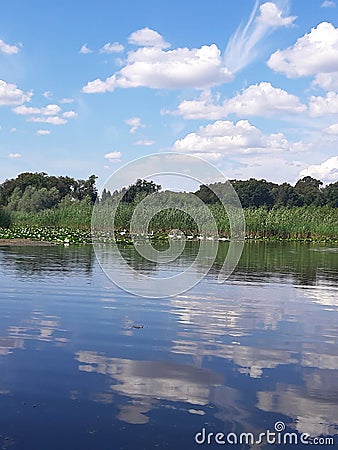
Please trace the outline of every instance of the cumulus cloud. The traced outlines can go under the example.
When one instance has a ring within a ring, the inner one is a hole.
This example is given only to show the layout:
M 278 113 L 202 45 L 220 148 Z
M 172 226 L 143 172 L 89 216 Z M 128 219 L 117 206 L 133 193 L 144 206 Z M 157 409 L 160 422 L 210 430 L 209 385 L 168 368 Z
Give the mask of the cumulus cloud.
M 53 95 L 51 91 L 46 91 L 42 94 L 46 99 L 50 99 L 54 96 Z
M 155 142 L 151 140 L 139 140 L 135 142 L 134 145 L 148 146 L 152 146 Z
M 64 104 L 70 104 L 74 102 L 74 99 L 72 98 L 62 98 L 59 102 L 59 103 Z
M 320 164 L 316 165 L 311 165 L 305 169 L 300 172 L 300 177 L 310 176 L 321 180 L 325 182 L 334 182 L 338 180 L 338 156 L 333 156 Z
M 0 80 L 0 106 L 10 105 L 8 106 L 20 105 L 25 102 L 29 102 L 33 94 L 32 92 L 25 93 L 21 90 L 14 84 L 8 83 L 3 80 Z
M 28 107 L 23 105 L 13 108 L 13 110 L 16 114 L 30 116 L 37 116 L 35 117 L 29 117 L 26 121 L 32 122 L 43 123 L 47 123 L 55 125 L 60 125 L 65 124 L 69 121 L 67 119 L 77 118 L 77 113 L 71 110 L 70 111 L 66 111 L 61 114 L 62 110 L 61 107 L 55 104 L 50 104 L 44 107 Z
M 318 86 L 322 88 L 327 91 L 333 90 L 336 91 L 338 90 L 338 70 L 337 72 L 327 73 L 320 73 L 316 75 L 314 80 L 312 84 L 315 86 Z
M 334 1 L 328 0 L 324 0 L 322 4 L 321 5 L 322 8 L 334 8 L 336 7 L 336 3 Z
M 54 104 L 50 104 L 45 107 L 40 108 L 38 107 L 28 107 L 24 105 L 19 106 L 13 109 L 13 110 L 16 114 L 23 115 L 27 115 L 40 114 L 48 116 L 51 115 L 57 115 L 61 110 L 61 109 L 58 105 Z
M 63 112 L 62 117 L 69 119 L 71 118 L 75 118 L 77 117 L 77 113 L 71 110 L 72 111 L 69 111 Z
M 309 103 L 309 112 L 312 117 L 317 117 L 326 115 L 331 114 L 338 114 L 338 94 L 334 92 L 328 92 L 325 97 L 319 96 L 311 96 Z
M 131 127 L 129 132 L 133 134 L 140 128 L 145 128 L 145 125 L 141 123 L 141 119 L 138 117 L 133 117 L 128 119 L 124 122 Z
M 324 133 L 325 133 L 333 135 L 338 135 L 338 123 L 334 124 L 333 124 L 328 127 L 327 127 L 323 129 Z
M 272 54 L 267 63 L 270 68 L 277 72 L 283 73 L 289 78 L 296 78 L 304 76 L 316 75 L 315 83 L 324 88 L 330 87 L 332 80 L 327 78 L 327 74 L 334 74 L 335 82 L 337 82 L 338 62 L 338 28 L 335 28 L 331 23 L 323 22 L 316 27 L 311 29 L 311 31 L 298 39 L 294 45 L 284 50 L 279 50 Z
M 266 135 L 260 130 L 251 124 L 246 120 L 241 120 L 236 123 L 229 121 L 223 121 L 219 120 L 204 127 L 200 126 L 197 132 L 190 133 L 183 138 L 176 141 L 173 147 L 175 151 L 184 152 L 195 154 L 211 154 L 215 159 L 230 155 L 264 153 L 287 152 L 294 152 L 304 150 L 306 146 L 301 142 L 290 143 L 283 133 L 277 133 Z
M 179 48 L 171 50 L 166 50 L 159 43 L 159 39 L 149 39 L 147 45 L 130 52 L 123 66 L 120 70 L 104 80 L 98 79 L 89 82 L 83 87 L 82 92 L 87 93 L 98 93 L 111 92 L 118 88 L 125 88 L 146 87 L 156 89 L 206 88 L 232 80 L 232 75 L 225 66 L 221 56 L 221 52 L 215 44 L 205 45 L 199 48 Z M 144 45 L 146 41 L 140 38 L 138 42 Z M 133 38 L 135 44 L 137 39 Z
M 13 54 L 17 54 L 19 51 L 19 47 L 15 45 L 10 45 L 6 43 L 2 40 L 0 38 L 0 52 L 10 55 Z
M 19 153 L 11 153 L 7 156 L 12 159 L 17 159 L 22 157 L 23 156 Z
M 26 120 L 29 122 L 46 123 L 56 125 L 62 125 L 67 123 L 67 120 L 58 116 L 44 116 L 40 117 L 31 117 Z
M 81 54 L 88 54 L 93 52 L 92 50 L 87 47 L 87 44 L 83 44 L 80 49 L 79 52 Z
M 52 132 L 50 130 L 42 129 L 38 130 L 36 132 L 37 135 L 45 136 L 43 135 L 48 135 Z
M 123 52 L 124 48 L 125 47 L 121 44 L 117 42 L 113 42 L 113 43 L 108 42 L 101 48 L 99 52 L 102 54 L 106 53 L 108 54 L 115 53 L 119 53 Z
M 229 68 L 231 72 L 235 73 L 255 60 L 259 54 L 259 43 L 276 29 L 282 27 L 288 27 L 292 25 L 296 18 L 295 16 L 284 16 L 284 12 L 274 2 L 267 2 L 261 5 L 256 1 L 255 5 L 252 11 L 249 19 L 245 26 L 240 25 L 230 39 L 225 52 L 225 65 Z
M 106 153 L 103 157 L 109 160 L 109 162 L 115 163 L 113 162 L 120 162 L 122 154 L 121 152 L 118 151 L 114 152 Z
M 128 41 L 129 43 L 134 44 L 140 46 L 151 47 L 166 48 L 170 47 L 170 44 L 164 40 L 162 36 L 156 31 L 147 27 L 142 29 L 141 29 L 134 32 L 129 36 Z
M 298 97 L 282 89 L 274 87 L 269 82 L 261 82 L 261 83 L 250 86 L 241 93 L 230 99 L 225 100 L 222 104 L 216 104 L 210 92 L 203 92 L 199 99 L 190 101 L 186 100 L 180 103 L 177 110 L 172 114 L 177 114 L 182 116 L 187 119 L 212 119 L 214 120 L 224 118 L 233 113 L 239 116 L 243 115 L 250 116 L 269 116 L 275 114 L 295 114 L 304 112 L 307 108 L 300 101 Z

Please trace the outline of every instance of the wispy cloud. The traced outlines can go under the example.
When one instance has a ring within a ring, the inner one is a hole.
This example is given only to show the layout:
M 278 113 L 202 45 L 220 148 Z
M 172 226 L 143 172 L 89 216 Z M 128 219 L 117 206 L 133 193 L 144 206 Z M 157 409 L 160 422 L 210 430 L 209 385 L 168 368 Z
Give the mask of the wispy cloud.
M 291 26 L 296 18 L 296 16 L 284 16 L 285 12 L 278 7 L 274 2 L 267 2 L 259 6 L 259 2 L 257 0 L 252 11 L 248 21 L 245 25 L 241 24 L 240 25 L 230 39 L 224 55 L 225 66 L 234 74 L 255 60 L 259 56 L 260 50 L 259 45 L 261 41 L 278 28 Z
M 122 153 L 118 151 L 113 152 L 107 153 L 103 156 L 108 160 L 112 163 L 116 162 L 120 162 L 121 161 Z
M 126 120 L 125 119 L 125 123 L 131 127 L 129 132 L 132 134 L 133 134 L 140 128 L 145 128 L 145 127 L 144 123 L 143 125 L 140 118 L 138 117 L 133 117 Z
M 334 8 L 336 7 L 336 3 L 334 1 L 328 0 L 324 0 L 322 4 L 321 5 L 322 8 Z
M 119 53 L 123 52 L 124 48 L 125 47 L 121 44 L 117 42 L 112 43 L 108 42 L 101 48 L 99 52 L 102 53 L 109 53 L 107 54 L 115 53 Z
M 2 40 L 0 38 L 0 52 L 10 55 L 11 54 L 15 54 L 19 52 L 19 47 L 15 45 L 10 45 L 6 43 Z
M 87 47 L 87 44 L 83 44 L 81 48 L 80 49 L 79 53 L 84 54 L 88 54 L 93 52 L 92 50 Z
M 134 145 L 148 146 L 152 146 L 155 142 L 152 140 L 139 140 L 135 142 Z

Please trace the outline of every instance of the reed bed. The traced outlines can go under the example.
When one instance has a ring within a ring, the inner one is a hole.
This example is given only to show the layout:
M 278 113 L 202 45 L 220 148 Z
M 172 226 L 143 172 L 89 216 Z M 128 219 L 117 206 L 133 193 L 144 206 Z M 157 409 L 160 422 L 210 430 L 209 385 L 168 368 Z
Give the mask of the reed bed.
M 290 208 L 282 207 L 269 210 L 265 208 L 249 208 L 244 210 L 246 225 L 246 238 L 251 239 L 281 239 L 334 241 L 338 242 L 338 208 L 323 206 L 321 207 L 294 207 Z M 0 226 L 2 230 L 0 234 L 6 234 L 5 229 L 16 230 L 15 233 L 19 238 L 20 230 L 24 230 L 25 237 L 30 238 L 30 234 L 36 239 L 39 234 L 38 229 L 43 229 L 45 238 L 57 239 L 49 229 L 60 230 L 60 240 L 64 241 L 66 235 L 73 236 L 70 240 L 76 242 L 88 242 L 90 231 L 92 215 L 92 206 L 84 202 L 78 202 L 73 204 L 63 205 L 55 209 L 45 210 L 38 213 L 7 213 L 0 209 Z M 195 220 L 185 212 L 177 209 L 169 208 L 161 211 L 152 217 L 148 231 L 153 233 L 160 238 L 168 235 L 169 231 L 173 229 L 180 229 L 187 235 L 196 237 L 200 234 L 207 234 L 212 228 L 205 209 L 197 207 L 193 214 L 199 218 L 204 227 L 199 229 Z M 122 235 L 128 234 L 131 219 L 135 206 L 131 204 L 121 204 L 117 209 L 114 221 L 114 227 L 115 231 L 127 230 Z M 209 207 L 217 225 L 219 236 L 230 237 L 229 219 L 222 206 L 216 204 Z M 101 227 L 101 231 L 112 232 L 112 217 L 111 210 L 107 205 L 103 205 L 100 213 L 106 226 Z M 76 237 L 76 230 L 83 230 L 85 238 L 80 234 Z

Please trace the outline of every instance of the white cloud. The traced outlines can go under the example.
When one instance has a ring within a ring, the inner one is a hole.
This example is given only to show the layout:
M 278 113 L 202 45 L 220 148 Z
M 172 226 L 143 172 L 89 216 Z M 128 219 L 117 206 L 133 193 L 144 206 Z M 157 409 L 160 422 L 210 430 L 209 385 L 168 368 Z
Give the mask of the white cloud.
M 57 115 L 61 110 L 61 109 L 58 105 L 54 104 L 50 104 L 45 107 L 40 108 L 36 107 L 28 107 L 24 105 L 19 106 L 13 109 L 13 111 L 17 114 L 24 115 L 43 114 L 41 115 L 52 116 Z
M 338 89 L 338 70 L 337 72 L 325 73 L 319 73 L 315 78 L 312 84 L 315 86 L 317 85 L 327 91 L 333 90 L 337 91 Z
M 259 11 L 260 9 L 260 15 L 256 19 L 257 24 L 262 24 L 269 27 L 287 27 L 291 26 L 296 18 L 296 16 L 283 17 L 283 12 L 275 3 L 271 2 L 266 2 L 260 6 Z
M 14 127 L 10 129 L 11 134 L 12 133 L 17 132 L 17 128 Z
M 121 44 L 117 42 L 112 42 L 114 43 L 107 42 L 100 50 L 100 54 L 105 53 L 109 54 L 114 53 L 119 53 L 123 52 L 124 48 L 125 47 Z
M 186 100 L 180 103 L 177 110 L 174 114 L 182 115 L 185 119 L 212 119 L 214 120 L 224 118 L 233 113 L 239 116 L 243 115 L 250 116 L 269 116 L 275 114 L 295 114 L 303 112 L 308 108 L 300 102 L 298 97 L 289 93 L 282 89 L 273 87 L 269 82 L 262 82 L 261 83 L 250 86 L 241 93 L 230 99 L 226 100 L 221 104 L 215 104 L 214 100 L 209 92 L 204 92 L 199 99 L 190 101 Z
M 104 81 L 97 79 L 93 81 L 89 82 L 82 88 L 82 92 L 89 94 L 98 93 L 102 93 L 111 92 L 115 90 L 116 86 L 116 75 L 111 75 L 113 76 L 109 77 Z
M 324 132 L 328 134 L 337 135 L 338 135 L 338 123 L 334 124 L 332 124 L 332 125 L 328 127 L 323 129 Z
M 224 66 L 220 51 L 214 43 L 197 48 L 190 49 L 186 48 L 179 48 L 171 50 L 164 50 L 158 46 L 142 47 L 130 52 L 122 68 L 117 72 L 104 80 L 99 79 L 89 82 L 83 87 L 82 92 L 87 93 L 97 93 L 112 92 L 116 88 L 125 88 L 146 87 L 156 89 L 170 89 L 193 88 L 201 89 L 232 81 L 232 76 L 228 69 Z
M 8 105 L 12 106 L 16 105 L 20 105 L 25 102 L 30 101 L 33 94 L 32 92 L 25 93 L 21 90 L 14 84 L 8 83 L 3 80 L 0 80 L 0 106 Z
M 77 117 L 77 113 L 71 110 L 72 111 L 67 111 L 62 114 L 62 117 L 64 117 L 68 119 L 71 118 L 75 118 Z
M 70 104 L 74 102 L 74 99 L 72 98 L 62 98 L 59 102 L 59 103 L 64 104 Z
M 338 114 L 338 94 L 334 92 L 328 92 L 325 97 L 317 96 L 311 96 L 309 103 L 309 111 L 311 117 L 317 117 L 330 114 Z
M 261 154 L 259 155 L 248 155 L 239 157 L 235 159 L 236 163 L 229 169 L 226 168 L 222 171 L 230 177 L 228 178 L 247 179 L 253 177 L 257 179 L 267 179 L 272 182 L 281 183 L 285 182 L 294 183 L 299 179 L 299 171 L 304 166 L 304 162 L 291 159 L 289 160 L 280 154 L 275 154 L 273 158 L 269 155 Z M 228 160 L 226 160 L 227 166 L 229 165 Z
M 45 91 L 43 94 L 43 95 L 46 99 L 50 99 L 54 96 L 53 95 L 51 91 Z
M 113 162 L 120 162 L 122 154 L 121 152 L 118 151 L 114 152 L 106 153 L 103 157 L 109 160 L 109 162 L 115 163 Z
M 285 152 L 294 152 L 306 150 L 306 145 L 301 142 L 290 143 L 283 133 L 276 133 L 268 135 L 263 134 L 261 130 L 252 125 L 246 120 L 241 120 L 236 123 L 229 121 L 223 121 L 219 120 L 204 127 L 200 126 L 197 132 L 190 133 L 183 138 L 176 141 L 173 147 L 175 151 L 184 152 L 195 154 L 207 154 L 226 156 L 233 156 L 241 154 L 266 153 Z
M 322 4 L 321 5 L 322 8 L 334 8 L 336 7 L 336 3 L 334 1 L 328 0 L 324 0 Z
M 37 130 L 36 133 L 38 135 L 45 136 L 43 135 L 48 135 L 52 132 L 50 130 L 40 129 L 41 130 Z
M 166 48 L 170 47 L 170 44 L 166 42 L 163 38 L 157 31 L 150 29 L 148 27 L 141 29 L 134 32 L 129 36 L 128 41 L 129 43 L 134 44 L 140 46 L 151 47 Z
M 130 126 L 131 126 L 131 128 L 129 132 L 133 134 L 140 128 L 145 128 L 145 125 L 141 123 L 141 119 L 138 117 L 132 117 L 132 118 L 125 120 L 125 123 Z
M 155 142 L 156 141 L 148 140 L 140 140 L 138 141 L 137 141 L 133 144 L 135 145 L 148 146 L 152 146 Z
M 67 123 L 67 120 L 63 118 L 56 116 L 43 116 L 41 117 L 31 117 L 26 120 L 29 122 L 46 123 L 56 125 L 62 125 Z
M 296 18 L 295 16 L 283 16 L 284 12 L 273 2 L 267 2 L 258 7 L 258 0 L 255 4 L 249 19 L 245 26 L 240 25 L 230 39 L 225 52 L 225 65 L 229 68 L 231 72 L 235 73 L 255 60 L 260 53 L 259 45 L 265 37 L 272 33 L 276 29 L 282 27 L 287 27 L 291 26 Z
M 305 169 L 300 172 L 300 177 L 310 176 L 325 182 L 334 182 L 338 180 L 338 156 L 333 156 L 320 164 L 316 165 L 311 165 Z
M 67 111 L 62 113 L 62 117 L 59 116 L 62 110 L 58 105 L 54 104 L 50 104 L 44 107 L 28 107 L 23 105 L 13 108 L 13 111 L 17 114 L 22 115 L 26 115 L 30 116 L 35 115 L 39 117 L 29 117 L 26 121 L 32 122 L 53 124 L 54 125 L 59 125 L 66 124 L 68 119 L 75 118 L 77 117 L 77 113 L 73 111 Z
M 2 40 L 0 38 L 0 52 L 10 55 L 11 54 L 17 54 L 19 51 L 19 47 L 15 45 L 10 45 L 6 43 Z
M 23 156 L 19 153 L 11 153 L 7 156 L 10 158 L 15 159 L 21 158 Z
M 279 50 L 272 54 L 267 63 L 270 68 L 277 72 L 283 73 L 289 78 L 296 78 L 304 76 L 316 75 L 315 83 L 320 85 L 325 89 L 325 83 L 328 85 L 326 75 L 330 73 L 338 71 L 338 28 L 335 28 L 331 23 L 325 22 L 321 22 L 316 28 L 312 28 L 310 32 L 299 38 L 293 46 L 289 47 L 285 50 Z
M 93 52 L 92 50 L 87 47 L 87 44 L 83 44 L 80 49 L 79 52 L 81 54 L 88 54 Z

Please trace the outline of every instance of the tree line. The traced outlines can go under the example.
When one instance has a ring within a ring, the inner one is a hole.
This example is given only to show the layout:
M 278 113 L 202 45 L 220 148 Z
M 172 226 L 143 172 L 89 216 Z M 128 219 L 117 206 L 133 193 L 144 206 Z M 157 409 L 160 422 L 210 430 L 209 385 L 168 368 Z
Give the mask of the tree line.
M 259 207 L 263 206 L 268 208 L 277 207 L 325 206 L 338 207 L 338 182 L 332 183 L 324 187 L 321 181 L 308 176 L 298 180 L 294 187 L 287 182 L 280 184 L 269 182 L 263 179 L 259 180 L 252 178 L 248 180 L 229 180 L 234 188 L 244 208 L 253 207 Z M 212 189 L 213 187 L 216 191 L 218 183 L 200 186 L 199 190 L 195 194 L 208 205 L 220 202 Z
M 50 176 L 46 173 L 32 173 L 27 172 L 19 174 L 15 179 L 8 179 L 0 185 L 0 207 L 5 207 L 8 211 L 37 212 L 46 209 L 51 209 L 63 202 L 87 201 L 93 205 L 97 197 L 97 189 L 95 185 L 97 177 L 93 174 L 87 179 L 76 179 L 66 176 Z
M 0 208 L 4 208 L 9 211 L 35 212 L 56 207 L 65 202 L 71 203 L 83 201 L 93 205 L 97 199 L 103 203 L 108 202 L 119 194 L 123 203 L 134 203 L 148 195 L 160 191 L 162 187 L 152 181 L 138 179 L 134 184 L 112 193 L 104 188 L 100 197 L 95 185 L 97 177 L 93 174 L 86 179 L 76 179 L 66 176 L 50 176 L 44 172 L 38 173 L 31 173 L 27 172 L 19 175 L 15 178 L 7 180 L 0 185 Z M 276 207 L 326 206 L 338 207 L 338 182 L 332 183 L 324 187 L 320 180 L 308 176 L 301 179 L 293 186 L 288 183 L 279 184 L 253 178 L 246 180 L 230 180 L 244 208 L 257 207 L 265 207 L 269 209 Z M 220 182 L 208 185 L 201 185 L 194 194 L 207 204 L 217 204 L 219 200 L 213 191 L 217 192 Z
M 275 207 L 325 206 L 338 207 L 338 182 L 332 183 L 324 187 L 322 181 L 307 176 L 297 181 L 295 186 L 285 182 L 281 184 L 266 181 L 265 179 L 258 180 L 252 177 L 248 180 L 229 180 L 236 192 L 244 208 L 257 207 L 266 207 L 269 209 Z M 122 196 L 122 202 L 128 203 L 132 203 L 145 196 L 160 190 L 161 186 L 151 181 L 139 180 L 132 185 L 119 191 L 112 193 L 104 189 L 101 196 L 101 201 L 106 202 L 118 195 Z M 215 204 L 221 202 L 215 193 L 220 190 L 219 188 L 222 183 L 213 183 L 215 184 L 202 185 L 194 194 L 207 204 Z

